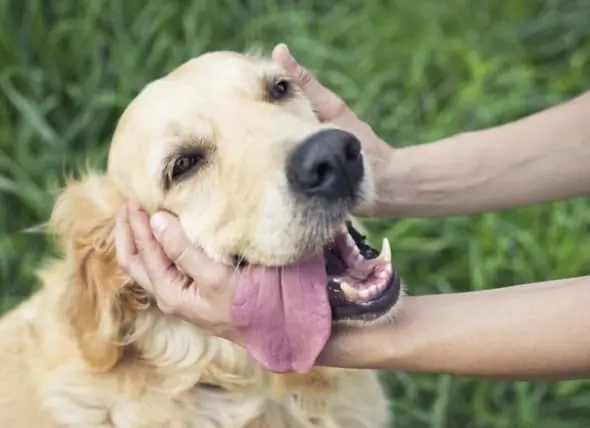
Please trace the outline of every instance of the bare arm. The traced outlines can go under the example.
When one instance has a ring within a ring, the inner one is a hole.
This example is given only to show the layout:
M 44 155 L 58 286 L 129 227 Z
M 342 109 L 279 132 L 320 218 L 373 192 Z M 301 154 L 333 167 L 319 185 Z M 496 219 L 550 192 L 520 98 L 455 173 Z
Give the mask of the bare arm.
M 469 376 L 517 379 L 567 379 L 590 376 L 590 276 L 580 278 L 547 282 L 476 292 L 414 297 L 407 297 L 394 323 L 381 327 L 366 329 L 351 329 L 337 332 L 318 362 L 323 365 L 339 367 L 380 369 Z
M 371 214 L 380 217 L 425 217 L 455 215 L 506 209 L 532 204 L 579 196 L 590 193 L 590 91 L 570 101 L 512 123 L 480 131 L 465 133 L 440 141 L 394 150 L 378 169 L 377 184 L 378 201 Z M 379 138 L 367 129 L 364 138 Z
M 360 139 L 365 153 L 372 161 L 377 189 L 377 201 L 358 210 L 357 214 L 379 217 L 427 217 L 466 214 L 477 212 L 500 210 L 583 195 L 590 191 L 590 91 L 562 104 L 511 123 L 479 131 L 464 133 L 440 141 L 394 150 L 374 133 L 370 126 L 359 119 L 343 100 L 323 85 L 292 57 L 287 47 L 281 44 L 275 47 L 272 57 L 279 62 L 315 106 L 320 120 L 336 124 L 356 134 Z
M 395 324 L 368 329 L 353 329 L 336 332 L 318 363 L 338 367 L 377 368 L 476 376 L 514 378 L 572 378 L 590 375 L 590 276 L 489 291 L 405 298 Z M 380 215 L 434 216 L 505 208 L 582 194 L 590 189 L 590 92 L 555 108 L 505 126 L 459 136 L 435 143 L 393 151 L 348 109 L 342 100 L 322 86 L 290 57 L 286 46 L 281 46 L 273 53 L 313 101 L 324 120 L 330 120 L 358 134 L 366 151 L 384 167 L 378 175 L 379 203 L 377 207 Z M 152 217 L 155 237 L 150 229 L 148 215 L 132 208 L 117 220 L 117 259 L 126 272 L 156 296 L 160 306 L 220 336 L 236 341 L 230 310 L 232 287 L 219 287 L 232 281 L 232 270 L 222 266 L 201 267 L 208 261 L 202 251 L 195 249 L 176 218 Z M 200 272 L 218 272 L 212 277 L 199 279 L 190 266 L 201 266 Z M 187 268 L 171 269 L 180 253 Z

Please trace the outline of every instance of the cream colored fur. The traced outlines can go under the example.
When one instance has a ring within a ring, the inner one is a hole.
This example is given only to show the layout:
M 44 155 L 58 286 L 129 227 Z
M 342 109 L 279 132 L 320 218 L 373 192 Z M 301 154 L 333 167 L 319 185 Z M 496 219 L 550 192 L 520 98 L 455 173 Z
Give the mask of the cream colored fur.
M 377 428 L 391 426 L 387 400 L 374 372 L 321 368 L 304 375 L 281 375 L 265 372 L 242 348 L 204 333 L 192 325 L 161 313 L 150 297 L 127 277 L 116 264 L 113 232 L 116 213 L 129 196 L 151 211 L 164 208 L 178 215 L 189 236 L 213 258 L 227 264 L 234 253 L 244 254 L 250 261 L 272 265 L 288 263 L 321 246 L 332 232 L 324 219 L 318 217 L 318 225 L 300 223 L 298 207 L 286 189 L 282 170 L 287 151 L 308 135 L 326 126 L 318 123 L 308 101 L 299 93 L 277 104 L 264 101 L 265 81 L 283 72 L 270 60 L 226 52 L 202 55 L 147 86 L 125 110 L 113 137 L 107 174 L 89 172 L 81 180 L 68 182 L 56 203 L 49 223 L 63 250 L 63 257 L 50 261 L 39 271 L 43 286 L 40 291 L 0 320 L 0 428 L 94 428 L 103 427 L 132 428 L 283 428 Z M 161 183 L 165 157 L 177 145 L 201 146 L 208 154 L 207 164 L 192 177 L 166 191 Z M 364 189 L 369 197 L 371 192 L 368 178 Z

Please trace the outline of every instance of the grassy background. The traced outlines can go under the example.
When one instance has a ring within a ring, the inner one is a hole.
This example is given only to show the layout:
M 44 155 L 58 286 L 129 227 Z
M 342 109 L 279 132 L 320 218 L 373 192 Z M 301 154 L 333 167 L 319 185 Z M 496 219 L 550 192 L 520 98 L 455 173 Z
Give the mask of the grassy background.
M 0 312 L 8 309 L 36 287 L 33 270 L 48 247 L 43 236 L 22 231 L 45 220 L 51 207 L 53 192 L 65 174 L 89 160 L 102 166 L 115 120 L 128 101 L 144 84 L 194 55 L 213 49 L 242 49 L 256 43 L 269 49 L 276 41 L 287 41 L 300 60 L 347 100 L 385 139 L 400 147 L 510 120 L 552 105 L 590 87 L 590 3 L 586 0 L 468 0 L 328 1 L 294 0 L 143 1 L 5 0 L 0 3 Z M 434 220 L 371 221 L 372 236 L 388 235 L 394 244 L 396 263 L 414 293 L 449 292 L 588 274 L 590 270 L 590 203 L 583 199 L 505 212 Z M 541 383 L 488 381 L 397 373 L 385 376 L 400 427 L 556 428 L 585 427 L 590 424 L 590 386 L 587 382 Z

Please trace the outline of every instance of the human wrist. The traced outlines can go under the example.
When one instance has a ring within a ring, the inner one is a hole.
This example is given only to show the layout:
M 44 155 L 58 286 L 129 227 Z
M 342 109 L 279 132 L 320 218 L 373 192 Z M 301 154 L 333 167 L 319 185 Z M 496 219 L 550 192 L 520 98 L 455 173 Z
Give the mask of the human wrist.
M 409 200 L 403 194 L 411 195 L 412 189 L 410 185 L 410 175 L 412 168 L 408 154 L 404 149 L 395 149 L 389 145 L 388 150 L 383 150 L 380 157 L 373 162 L 374 198 L 366 215 L 371 217 L 390 218 L 396 217 L 400 215 L 399 209 L 403 202 Z M 384 145 L 388 144 L 383 141 Z
M 418 297 L 407 296 L 402 300 L 403 307 L 397 312 L 393 321 L 368 327 L 343 327 L 335 328 L 329 341 L 317 360 L 316 365 L 322 366 L 355 369 L 393 369 L 397 367 L 403 367 L 410 360 L 419 340 L 415 334 L 406 334 L 418 315 L 420 306 Z
M 362 146 L 371 165 L 373 186 L 373 197 L 355 210 L 354 214 L 363 217 L 379 217 L 383 218 L 404 217 L 431 217 L 466 213 L 478 210 L 471 205 L 474 198 L 464 195 L 474 193 L 470 190 L 486 179 L 485 174 L 491 174 L 488 162 L 473 149 L 474 142 L 484 140 L 482 131 L 465 132 L 437 141 L 400 148 L 395 148 L 377 135 L 371 126 L 357 117 L 351 110 L 339 119 L 346 124 L 345 128 L 355 134 L 362 142 Z
M 441 140 L 391 150 L 388 155 L 383 154 L 375 179 L 375 199 L 372 213 L 374 217 L 435 217 L 464 214 L 478 210 L 470 205 L 473 198 L 466 198 L 465 194 L 472 194 L 471 188 L 476 188 L 489 172 L 484 160 L 473 149 L 473 142 L 481 138 L 474 138 L 476 132 L 458 134 Z
M 374 332 L 370 328 L 348 327 L 343 328 L 339 328 L 332 332 L 332 336 L 315 363 L 319 366 L 346 368 L 372 368 L 372 360 L 376 356 L 369 351 L 375 346 L 375 342 L 370 342 Z

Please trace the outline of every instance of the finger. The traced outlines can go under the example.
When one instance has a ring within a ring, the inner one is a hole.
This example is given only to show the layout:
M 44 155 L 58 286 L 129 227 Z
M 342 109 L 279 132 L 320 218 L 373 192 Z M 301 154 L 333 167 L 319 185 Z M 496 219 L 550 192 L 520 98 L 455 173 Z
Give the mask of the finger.
M 153 291 L 157 298 L 160 304 L 162 299 L 165 304 L 172 306 L 177 304 L 178 297 L 182 291 L 191 280 L 177 268 L 171 259 L 167 256 L 154 236 L 150 227 L 147 213 L 134 204 L 130 204 L 129 209 L 129 221 L 139 256 L 142 261 L 148 277 L 152 285 Z
M 134 281 L 147 290 L 151 292 L 151 284 L 146 272 L 138 255 L 128 218 L 128 208 L 126 203 L 120 210 L 116 218 L 115 233 L 115 240 L 116 256 L 117 262 Z
M 153 215 L 150 222 L 157 239 L 166 255 L 181 269 L 198 284 L 204 293 L 208 292 L 207 288 L 220 286 L 227 282 L 232 272 L 230 268 L 224 265 L 212 261 L 202 250 L 197 248 L 193 244 L 188 238 L 182 226 L 176 217 L 166 212 L 159 212 Z
M 320 120 L 330 120 L 342 114 L 346 111 L 347 107 L 343 100 L 330 90 L 324 86 L 304 67 L 297 62 L 291 54 L 286 44 L 282 43 L 275 46 L 272 53 L 273 59 L 279 63 L 294 81 L 302 90 L 311 103 L 315 105 Z

